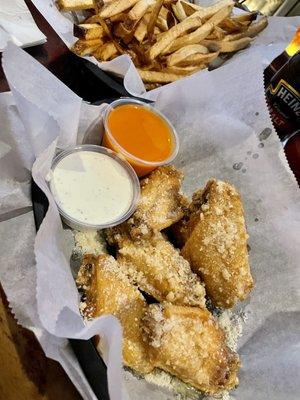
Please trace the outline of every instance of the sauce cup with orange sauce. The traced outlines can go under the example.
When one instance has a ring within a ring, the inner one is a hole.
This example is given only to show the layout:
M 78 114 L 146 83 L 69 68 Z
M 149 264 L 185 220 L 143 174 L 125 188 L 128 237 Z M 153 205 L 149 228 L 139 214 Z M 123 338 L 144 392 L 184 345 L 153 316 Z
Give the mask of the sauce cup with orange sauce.
M 107 107 L 104 117 L 104 126 L 105 130 L 102 145 L 111 149 L 126 159 L 135 170 L 139 177 L 144 176 L 159 166 L 171 163 L 177 155 L 179 147 L 177 133 L 172 125 L 165 116 L 153 107 L 148 104 L 136 99 L 128 98 L 122 98 L 113 102 Z

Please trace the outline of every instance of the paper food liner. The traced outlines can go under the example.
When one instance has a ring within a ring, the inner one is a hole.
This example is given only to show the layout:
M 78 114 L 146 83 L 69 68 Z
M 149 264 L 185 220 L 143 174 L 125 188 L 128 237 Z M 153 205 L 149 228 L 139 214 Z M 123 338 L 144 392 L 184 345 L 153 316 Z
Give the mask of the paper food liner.
M 238 60 L 241 54 L 251 51 L 255 48 L 260 51 L 262 56 L 265 56 L 266 46 L 277 43 L 280 49 L 279 53 L 283 50 L 285 46 L 291 39 L 295 33 L 297 25 L 299 27 L 299 17 L 269 17 L 269 26 L 255 38 L 249 49 L 247 49 L 234 55 L 233 59 Z M 31 0 L 36 7 L 52 27 L 67 46 L 71 48 L 77 40 L 73 33 L 74 23 L 74 15 L 70 12 L 62 12 L 57 8 L 55 0 Z M 129 93 L 136 96 L 141 96 L 145 95 L 145 88 L 141 79 L 136 69 L 129 56 L 123 55 L 117 57 L 111 61 L 105 62 L 99 62 L 93 57 L 86 56 L 85 58 L 97 65 L 103 70 L 120 77 L 124 77 L 124 86 Z M 196 75 L 202 74 L 205 71 L 198 71 Z M 208 4 L 200 4 L 205 6 Z M 78 14 L 80 19 L 80 13 L 76 13 Z M 279 44 L 286 44 L 283 46 Z
M 260 51 L 242 52 L 239 58 L 212 72 L 204 71 L 165 87 L 155 94 L 157 108 L 166 114 L 177 130 L 181 147 L 175 164 L 185 171 L 184 191 L 189 195 L 212 177 L 228 181 L 235 185 L 242 195 L 250 240 L 250 260 L 256 285 L 249 299 L 240 305 L 248 320 L 239 344 L 239 352 L 243 365 L 239 375 L 241 384 L 232 394 L 236 399 L 277 400 L 295 400 L 300 389 L 297 374 L 299 367 L 299 248 L 299 190 L 285 158 L 282 147 L 270 121 L 264 98 L 262 57 Z M 62 148 L 87 140 L 86 133 L 92 125 L 96 134 L 103 108 L 86 104 L 39 64 L 22 50 L 10 43 L 3 55 L 3 67 L 12 92 L 0 95 L 0 115 L 2 123 L 0 149 L 0 210 L 1 258 L 0 276 L 2 284 L 14 313 L 19 322 L 35 332 L 47 356 L 58 360 L 65 369 L 84 399 L 95 399 L 66 338 L 88 338 L 100 333 L 107 345 L 108 384 L 111 400 L 130 399 L 168 400 L 177 396 L 169 391 L 128 374 L 122 380 L 121 355 L 121 330 L 118 321 L 112 316 L 98 318 L 85 326 L 78 310 L 78 294 L 70 267 L 70 231 L 63 230 L 59 215 L 45 180 L 56 147 Z M 49 210 L 36 237 L 30 198 L 31 164 L 34 180 L 48 196 Z M 279 46 L 269 46 L 267 56 L 275 57 Z M 283 49 L 290 38 L 282 41 Z M 260 135 L 267 130 L 269 135 Z

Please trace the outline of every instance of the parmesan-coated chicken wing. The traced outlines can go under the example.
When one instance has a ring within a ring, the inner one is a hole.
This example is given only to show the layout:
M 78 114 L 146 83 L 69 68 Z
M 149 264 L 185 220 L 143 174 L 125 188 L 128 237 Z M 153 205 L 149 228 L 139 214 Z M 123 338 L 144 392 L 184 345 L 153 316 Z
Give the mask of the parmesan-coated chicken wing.
M 230 350 L 226 344 L 225 334 L 208 310 L 195 307 L 186 307 L 167 304 L 151 304 L 143 317 L 143 332 L 150 346 L 150 359 L 154 365 L 174 375 L 183 381 L 206 393 L 215 394 L 232 388 L 238 383 L 237 374 L 239 363 L 238 355 Z
M 143 340 L 140 327 L 141 318 L 148 307 L 141 293 L 133 286 L 130 283 L 119 267 L 117 262 L 113 257 L 106 255 L 94 256 L 86 255 L 80 268 L 77 279 L 77 284 L 81 290 L 83 290 L 86 298 L 82 308 L 83 315 L 88 318 L 93 318 L 104 315 L 111 314 L 118 318 L 123 328 L 123 363 L 141 374 L 148 373 L 154 368 L 149 359 L 147 344 Z
M 197 275 L 193 273 L 188 262 L 180 255 L 178 250 L 174 248 L 172 244 L 166 240 L 162 234 L 158 232 L 149 239 L 137 243 L 131 240 L 123 241 L 122 246 L 119 250 L 117 258 L 121 266 L 134 283 L 138 285 L 139 288 L 159 301 L 167 300 L 172 303 L 179 304 L 205 306 L 205 290 Z
M 107 237 L 110 244 L 115 244 L 119 245 L 125 235 L 129 235 L 133 240 L 143 238 L 149 238 L 155 232 L 160 231 L 170 226 L 183 217 L 186 208 L 188 204 L 187 198 L 180 192 L 181 185 L 184 174 L 172 166 L 164 166 L 156 169 L 147 177 L 141 181 L 141 195 L 139 203 L 135 212 L 129 220 L 118 226 L 107 230 Z
M 182 247 L 181 253 L 184 258 L 189 261 L 194 272 L 198 274 L 205 283 L 206 292 L 215 306 L 223 308 L 232 308 L 238 300 L 245 300 L 253 286 L 253 281 L 248 260 L 247 241 L 248 236 L 246 232 L 243 207 L 241 201 L 240 196 L 233 186 L 222 181 L 210 180 L 203 191 L 196 192 L 189 210 L 184 218 L 174 227 L 173 231 L 177 236 Z

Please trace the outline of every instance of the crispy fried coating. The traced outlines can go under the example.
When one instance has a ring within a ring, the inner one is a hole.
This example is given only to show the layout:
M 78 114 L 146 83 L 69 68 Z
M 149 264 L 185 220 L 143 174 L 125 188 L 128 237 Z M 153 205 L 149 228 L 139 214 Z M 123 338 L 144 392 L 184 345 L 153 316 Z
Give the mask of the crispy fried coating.
M 201 208 L 203 201 L 204 189 L 200 189 L 194 193 L 192 197 L 192 201 L 186 209 L 183 218 L 178 221 L 178 222 L 171 226 L 169 231 L 172 238 L 178 248 L 182 248 L 191 234 L 194 228 L 198 221 L 198 212 Z
M 205 290 L 198 277 L 191 270 L 189 263 L 180 255 L 178 250 L 174 248 L 172 244 L 166 240 L 159 231 L 155 236 L 137 243 L 128 239 L 123 241 L 118 253 L 117 259 L 128 275 L 139 288 L 159 301 L 166 300 L 175 304 L 205 306 Z
M 186 216 L 174 229 L 182 246 L 181 255 L 190 262 L 192 268 L 204 281 L 207 293 L 215 306 L 223 308 L 232 308 L 238 300 L 245 300 L 253 286 L 253 281 L 248 260 L 247 241 L 248 236 L 246 232 L 243 207 L 240 196 L 233 186 L 222 181 L 210 180 L 204 190 L 195 193 L 193 201 Z
M 153 366 L 149 359 L 148 348 L 147 344 L 143 341 L 140 326 L 141 317 L 147 309 L 147 305 L 141 293 L 129 282 L 127 278 L 120 269 L 115 259 L 111 256 L 105 255 L 101 255 L 97 257 L 87 254 L 84 258 L 78 274 L 77 281 L 79 288 L 83 288 L 86 296 L 85 305 L 81 312 L 88 318 L 92 318 L 103 315 L 111 314 L 118 318 L 123 328 L 123 363 L 141 374 L 152 372 Z
M 183 217 L 186 208 L 188 204 L 188 200 L 180 191 L 183 175 L 184 174 L 173 166 L 164 166 L 156 169 L 147 177 L 141 181 L 141 197 L 137 209 L 130 219 L 124 223 L 116 227 L 107 230 L 107 237 L 110 244 L 119 244 L 124 235 L 128 235 L 133 239 L 137 239 L 149 237 L 156 231 L 160 231 L 170 226 Z
M 232 389 L 238 382 L 237 373 L 239 366 L 239 360 L 238 355 L 230 350 L 225 343 L 225 335 L 208 310 L 195 307 L 186 307 L 167 304 L 151 304 L 143 317 L 143 329 L 146 340 L 149 342 L 151 362 L 156 366 L 176 376 L 183 381 L 209 394 L 217 394 L 224 390 Z

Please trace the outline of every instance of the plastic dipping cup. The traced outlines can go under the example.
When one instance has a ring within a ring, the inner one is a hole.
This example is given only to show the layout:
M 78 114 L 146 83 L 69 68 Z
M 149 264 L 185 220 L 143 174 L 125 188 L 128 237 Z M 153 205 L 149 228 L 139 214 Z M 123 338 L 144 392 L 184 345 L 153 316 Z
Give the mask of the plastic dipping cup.
M 140 189 L 138 177 L 130 164 L 123 160 L 115 153 L 109 149 L 94 145 L 79 145 L 61 152 L 54 158 L 49 176 L 49 186 L 61 216 L 65 223 L 74 229 L 83 230 L 97 230 L 120 224 L 130 217 L 135 210 L 139 199 Z
M 129 162 L 136 172 L 139 177 L 146 175 L 159 166 L 171 163 L 177 155 L 179 147 L 177 134 L 174 128 L 167 118 L 151 106 L 139 100 L 128 98 L 123 98 L 113 102 L 107 107 L 104 117 L 104 126 L 105 130 L 102 145 L 111 149 L 122 156 Z

